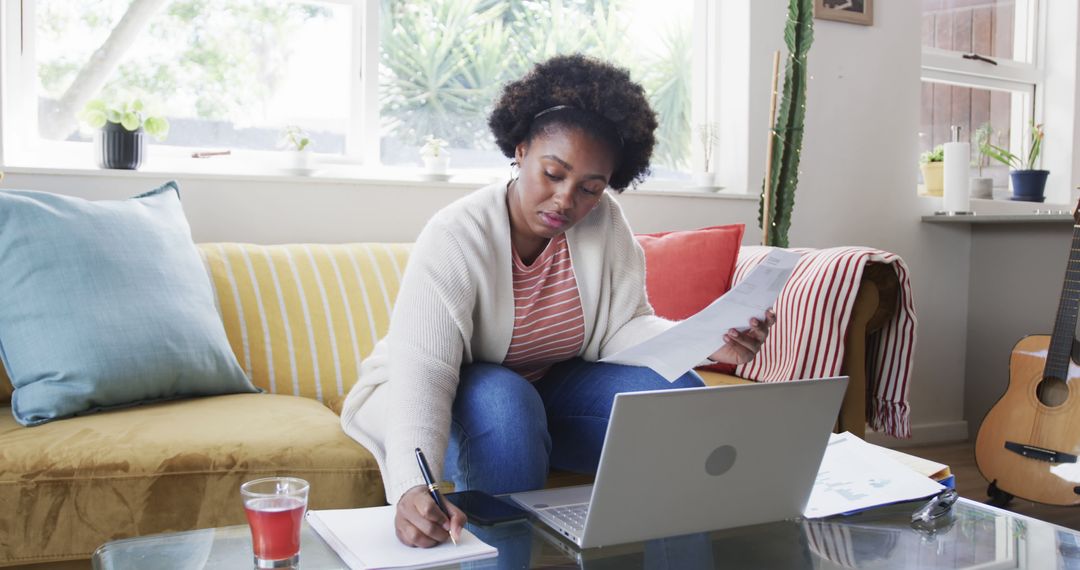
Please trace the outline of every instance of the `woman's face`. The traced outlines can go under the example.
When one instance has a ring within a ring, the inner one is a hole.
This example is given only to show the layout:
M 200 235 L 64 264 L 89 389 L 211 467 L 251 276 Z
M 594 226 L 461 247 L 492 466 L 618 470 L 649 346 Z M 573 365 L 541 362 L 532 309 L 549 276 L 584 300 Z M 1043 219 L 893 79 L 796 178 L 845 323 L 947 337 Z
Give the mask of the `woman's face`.
M 548 240 L 564 232 L 578 222 L 596 206 L 607 186 L 615 166 L 615 156 L 608 145 L 578 128 L 562 128 L 537 135 L 532 140 L 518 144 L 515 155 L 520 170 L 519 179 L 510 187 L 509 197 L 512 237 L 520 255 L 528 257 L 542 249 Z

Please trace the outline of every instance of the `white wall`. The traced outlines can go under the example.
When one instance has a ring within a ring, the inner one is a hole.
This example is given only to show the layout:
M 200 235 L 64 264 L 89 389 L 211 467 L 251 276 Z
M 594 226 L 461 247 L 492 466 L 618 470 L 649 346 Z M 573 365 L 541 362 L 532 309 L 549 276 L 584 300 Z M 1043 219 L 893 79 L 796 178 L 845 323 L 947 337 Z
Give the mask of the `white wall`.
M 815 43 L 809 54 L 810 82 L 801 175 L 791 236 L 793 245 L 821 247 L 854 244 L 878 247 L 902 255 L 910 269 L 919 319 L 918 342 L 910 396 L 915 437 L 925 441 L 966 437 L 963 419 L 964 374 L 967 327 L 970 232 L 967 227 L 920 224 L 919 217 L 940 204 L 915 195 L 919 98 L 919 3 L 902 0 L 877 0 L 873 27 L 817 20 L 815 24 Z M 418 188 L 260 180 L 229 181 L 213 178 L 181 178 L 184 203 L 197 241 L 240 240 L 267 243 L 300 241 L 411 240 L 430 213 L 467 191 L 467 187 L 433 186 Z M 639 231 L 685 228 L 742 221 L 748 225 L 747 243 L 757 241 L 756 201 L 627 194 L 622 199 L 632 224 Z M 781 44 L 787 1 L 753 1 L 751 90 L 747 124 L 763 130 L 749 133 L 751 168 L 747 183 L 756 196 L 762 178 L 771 50 Z M 130 196 L 162 181 L 145 175 L 73 177 L 11 173 L 3 186 L 67 192 L 96 198 Z
M 1043 146 L 1042 167 L 1052 171 L 1047 181 L 1046 194 L 1048 201 L 1066 203 L 1075 202 L 1076 193 L 1072 190 L 1080 180 L 1080 158 L 1073 151 L 1075 138 L 1080 132 L 1080 99 L 1077 88 L 1080 44 L 1078 40 L 1078 25 L 1080 21 L 1080 8 L 1075 1 L 1058 1 L 1045 2 L 1040 5 L 1045 13 L 1046 46 L 1053 46 L 1053 57 L 1047 57 L 1045 53 L 1039 53 L 1044 73 L 1044 87 L 1037 97 L 1041 98 L 1042 108 L 1041 122 L 1047 127 Z
M 359 241 L 413 241 L 427 220 L 434 212 L 477 187 L 469 184 L 378 184 L 295 179 L 252 178 L 231 181 L 220 176 L 178 175 L 182 202 L 196 242 L 241 241 L 266 244 L 299 242 L 332 243 Z M 724 223 L 737 223 L 756 215 L 756 202 L 744 197 L 728 198 L 712 196 L 670 196 L 630 192 L 619 198 L 635 230 L 643 232 L 696 228 Z M 89 199 L 119 199 L 133 196 L 164 183 L 171 176 L 140 172 L 100 171 L 89 175 L 76 175 L 28 173 L 23 169 L 10 169 L 0 187 L 39 190 L 74 195 Z M 746 243 L 760 240 L 760 233 L 748 227 Z
M 969 301 L 969 332 L 966 349 L 967 380 L 965 388 L 965 415 L 974 437 L 984 416 L 1005 391 L 1009 381 L 1009 356 L 1014 345 L 1024 336 L 1036 334 L 1049 335 L 1053 328 L 1071 244 L 1072 224 L 1064 222 L 1033 225 L 1010 224 L 975 226 L 972 232 L 972 250 L 971 293 Z
M 939 206 L 933 200 L 915 196 L 920 93 L 920 4 L 901 0 L 876 1 L 873 27 L 815 20 L 815 40 L 809 54 L 809 88 L 800 179 L 791 233 L 792 244 L 820 247 L 853 244 L 877 247 L 899 254 L 909 266 L 918 321 L 916 355 L 911 381 L 910 397 L 914 434 L 917 440 L 952 439 L 966 436 L 963 420 L 964 356 L 966 329 L 970 238 L 966 227 L 942 227 L 920 223 L 920 216 Z M 775 30 L 782 30 L 785 2 L 776 2 Z

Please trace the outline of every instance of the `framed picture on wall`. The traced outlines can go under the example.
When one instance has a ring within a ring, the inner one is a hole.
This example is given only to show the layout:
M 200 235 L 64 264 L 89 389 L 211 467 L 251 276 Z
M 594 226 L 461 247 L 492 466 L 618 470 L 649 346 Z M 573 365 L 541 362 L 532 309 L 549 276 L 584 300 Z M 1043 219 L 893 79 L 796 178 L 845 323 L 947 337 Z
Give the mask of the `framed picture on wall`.
M 873 24 L 873 0 L 814 0 L 814 17 L 819 19 L 839 21 L 869 26 Z

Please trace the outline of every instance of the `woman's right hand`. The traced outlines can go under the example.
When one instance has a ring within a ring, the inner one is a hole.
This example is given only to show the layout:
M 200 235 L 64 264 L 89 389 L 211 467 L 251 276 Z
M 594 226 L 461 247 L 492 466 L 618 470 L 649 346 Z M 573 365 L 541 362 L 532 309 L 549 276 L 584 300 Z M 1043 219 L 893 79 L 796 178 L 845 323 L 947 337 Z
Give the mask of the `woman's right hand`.
M 407 546 L 429 548 L 445 542 L 452 536 L 457 540 L 466 521 L 466 515 L 452 503 L 444 499 L 444 503 L 451 516 L 449 520 L 438 507 L 424 485 L 418 485 L 406 491 L 397 502 L 394 525 L 398 539 Z

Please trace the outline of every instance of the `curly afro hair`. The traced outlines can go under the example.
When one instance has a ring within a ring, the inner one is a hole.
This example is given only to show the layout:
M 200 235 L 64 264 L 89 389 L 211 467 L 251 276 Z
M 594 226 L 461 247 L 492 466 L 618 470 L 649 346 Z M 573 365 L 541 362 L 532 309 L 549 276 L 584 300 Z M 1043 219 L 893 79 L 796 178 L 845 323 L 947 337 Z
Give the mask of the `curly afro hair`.
M 620 192 L 628 186 L 641 182 L 649 173 L 649 162 L 655 143 L 656 115 L 649 105 L 643 88 L 631 79 L 626 70 L 594 58 L 576 54 L 557 56 L 537 65 L 522 78 L 506 85 L 487 122 L 499 147 L 507 157 L 513 158 L 518 143 L 531 140 L 540 133 L 548 133 L 561 128 L 578 128 L 609 144 L 616 156 L 616 167 L 609 181 L 610 188 Z

